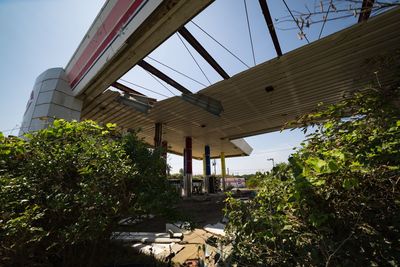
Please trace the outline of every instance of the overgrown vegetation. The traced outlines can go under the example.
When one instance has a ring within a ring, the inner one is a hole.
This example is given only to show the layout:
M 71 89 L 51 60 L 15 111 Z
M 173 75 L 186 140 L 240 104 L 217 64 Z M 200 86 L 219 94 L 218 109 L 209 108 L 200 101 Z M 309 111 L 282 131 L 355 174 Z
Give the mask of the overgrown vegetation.
M 314 126 L 314 132 L 310 134 L 299 150 L 292 155 L 283 176 L 276 173 L 265 177 L 255 200 L 245 203 L 231 198 L 227 198 L 227 212 L 230 220 L 228 229 L 234 245 L 234 259 L 242 266 L 400 266 L 400 115 L 399 88 L 398 84 L 390 87 L 373 86 L 366 91 L 358 92 L 335 105 L 321 106 L 317 112 L 303 116 L 295 123 L 303 126 L 305 131 L 309 125 Z
M 281 180 L 285 180 L 291 177 L 291 170 L 289 166 L 286 163 L 282 162 L 273 167 L 271 171 L 269 172 L 261 173 L 263 172 L 255 172 L 257 173 L 251 175 L 247 175 L 246 182 L 246 187 L 249 188 L 253 188 L 251 189 L 262 187 L 266 180 L 276 177 L 280 178 Z
M 0 220 L 0 257 L 2 266 L 98 266 L 107 254 L 99 250 L 107 247 L 111 232 L 121 218 L 128 216 L 139 216 L 151 210 L 151 214 L 164 213 L 174 202 L 174 195 L 169 189 L 166 179 L 161 170 L 165 168 L 165 162 L 161 159 L 159 150 L 151 151 L 133 132 L 123 137 L 115 130 L 115 125 L 109 124 L 103 127 L 89 121 L 79 122 L 67 122 L 63 120 L 56 120 L 52 127 L 27 135 L 25 139 L 0 135 L 0 203 L 1 207 Z

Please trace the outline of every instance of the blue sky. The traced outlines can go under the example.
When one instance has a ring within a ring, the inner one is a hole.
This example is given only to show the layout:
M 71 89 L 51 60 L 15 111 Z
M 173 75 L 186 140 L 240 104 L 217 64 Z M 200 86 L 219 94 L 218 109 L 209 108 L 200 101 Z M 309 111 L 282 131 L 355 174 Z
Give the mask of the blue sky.
M 0 80 L 2 85 L 0 91 L 0 130 L 6 134 L 17 134 L 28 99 L 36 77 L 48 68 L 65 66 L 105 1 L 97 0 L 0 0 Z M 249 66 L 254 66 L 243 0 L 218 0 L 193 20 L 195 22 L 226 46 Z M 296 146 L 305 138 L 299 130 L 267 134 L 246 138 L 247 142 L 254 148 L 253 155 L 246 157 L 227 159 L 227 167 L 230 173 L 251 173 L 257 171 L 266 171 L 272 167 L 272 163 L 266 158 L 274 158 L 276 163 L 285 161 L 292 150 Z M 202 58 L 189 48 L 195 56 L 207 77 L 202 74 L 177 36 L 174 35 L 150 55 L 152 57 L 189 75 L 204 84 L 213 83 L 221 79 Z M 254 47 L 256 61 L 257 65 L 276 56 L 257 0 L 246 0 Z M 278 35 L 283 52 L 287 52 L 306 44 L 306 40 L 297 38 L 298 29 L 286 30 L 297 26 L 291 21 L 285 22 L 289 15 L 282 1 L 268 1 L 273 19 L 277 18 Z M 187 27 L 208 50 L 231 76 L 248 68 L 229 54 L 197 28 L 194 24 L 188 22 Z M 134 68 L 122 78 L 168 96 L 172 94 L 142 70 Z M 356 18 L 351 17 L 337 21 L 326 23 L 322 37 L 354 23 Z M 156 66 L 195 92 L 205 87 L 182 77 L 152 62 Z M 305 11 L 305 6 L 314 11 L 314 0 L 287 0 L 288 5 L 293 9 Z M 169 160 L 173 172 L 178 172 L 183 164 L 182 157 L 170 155 Z M 311 25 L 306 36 L 312 41 L 318 38 L 322 23 Z M 193 161 L 194 174 L 202 174 L 202 161 Z M 143 90 L 142 92 L 159 99 L 166 98 Z M 171 87 L 170 90 L 175 94 L 180 93 Z M 217 174 L 221 171 L 217 161 Z

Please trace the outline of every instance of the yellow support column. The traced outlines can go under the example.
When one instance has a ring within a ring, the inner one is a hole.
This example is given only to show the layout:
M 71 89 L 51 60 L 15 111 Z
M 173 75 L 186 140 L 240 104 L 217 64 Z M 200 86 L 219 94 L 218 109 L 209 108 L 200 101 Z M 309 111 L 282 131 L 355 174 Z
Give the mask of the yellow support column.
M 226 188 L 225 176 L 226 178 L 226 174 L 225 157 L 224 152 L 221 152 L 220 159 L 221 157 L 221 166 L 222 182 L 222 188 L 224 192 Z

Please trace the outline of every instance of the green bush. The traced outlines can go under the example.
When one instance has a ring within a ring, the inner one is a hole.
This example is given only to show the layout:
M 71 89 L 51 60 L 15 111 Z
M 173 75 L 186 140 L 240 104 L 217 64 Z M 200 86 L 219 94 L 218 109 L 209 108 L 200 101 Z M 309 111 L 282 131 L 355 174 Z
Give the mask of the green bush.
M 160 168 L 165 164 L 159 157 L 159 151 L 149 151 L 134 133 L 122 137 L 115 131 L 115 125 L 109 124 L 103 127 L 91 121 L 77 122 L 67 122 L 63 120 L 56 120 L 50 128 L 26 135 L 26 139 L 0 136 L 0 203 L 1 207 L 0 234 L 0 255 L 1 263 L 8 266 L 46 266 L 50 265 L 75 266 L 89 266 L 96 261 L 96 249 L 100 242 L 107 242 L 113 228 L 122 217 L 129 215 L 139 215 L 153 209 L 161 210 L 159 198 L 167 194 L 168 189 L 163 181 Z M 172 200 L 169 195 L 167 200 Z
M 362 92 L 357 92 L 335 105 L 323 106 L 316 112 L 302 117 L 295 123 L 303 125 L 306 132 L 308 126 L 314 126 L 314 132 L 310 134 L 298 152 L 294 153 L 289 161 L 289 168 L 284 175 L 276 173 L 264 181 L 256 198 L 247 204 L 231 198 L 227 198 L 227 212 L 230 219 L 228 229 L 234 245 L 234 257 L 241 265 L 312 266 L 400 266 L 400 129 L 399 86 L 394 86 L 387 88 L 376 86 Z
M 256 172 L 255 174 L 248 177 L 245 182 L 247 188 L 257 188 L 261 186 L 265 179 L 266 179 L 270 176 L 268 174 L 259 172 Z
M 130 203 L 134 203 L 134 214 L 138 216 L 142 214 L 158 214 L 169 218 L 176 215 L 172 208 L 173 204 L 177 203 L 179 197 L 179 193 L 171 187 L 166 177 L 165 171 L 167 167 L 165 162 L 162 158 L 162 148 L 154 150 L 148 149 L 148 145 L 143 142 L 136 134 L 132 133 L 123 137 L 122 141 L 124 149 L 129 158 L 133 161 L 138 171 L 135 175 L 134 179 L 130 179 L 129 188 L 132 198 Z
M 257 172 L 254 174 L 248 175 L 246 178 L 246 187 L 249 188 L 258 188 L 262 186 L 266 180 L 278 177 L 279 179 L 284 180 L 285 180 L 292 176 L 291 169 L 288 164 L 282 162 L 273 167 L 271 171 L 269 172 L 261 173 L 263 172 Z

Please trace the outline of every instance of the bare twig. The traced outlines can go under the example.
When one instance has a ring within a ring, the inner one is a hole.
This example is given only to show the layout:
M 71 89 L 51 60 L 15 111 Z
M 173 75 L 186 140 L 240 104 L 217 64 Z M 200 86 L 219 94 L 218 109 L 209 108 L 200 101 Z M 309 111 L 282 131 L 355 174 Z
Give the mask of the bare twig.
M 342 241 L 332 254 L 330 254 L 325 265 L 327 267 L 329 266 L 330 262 L 330 261 L 334 255 L 338 252 L 341 247 L 352 237 L 353 233 L 350 233 L 350 234 L 347 238 Z

